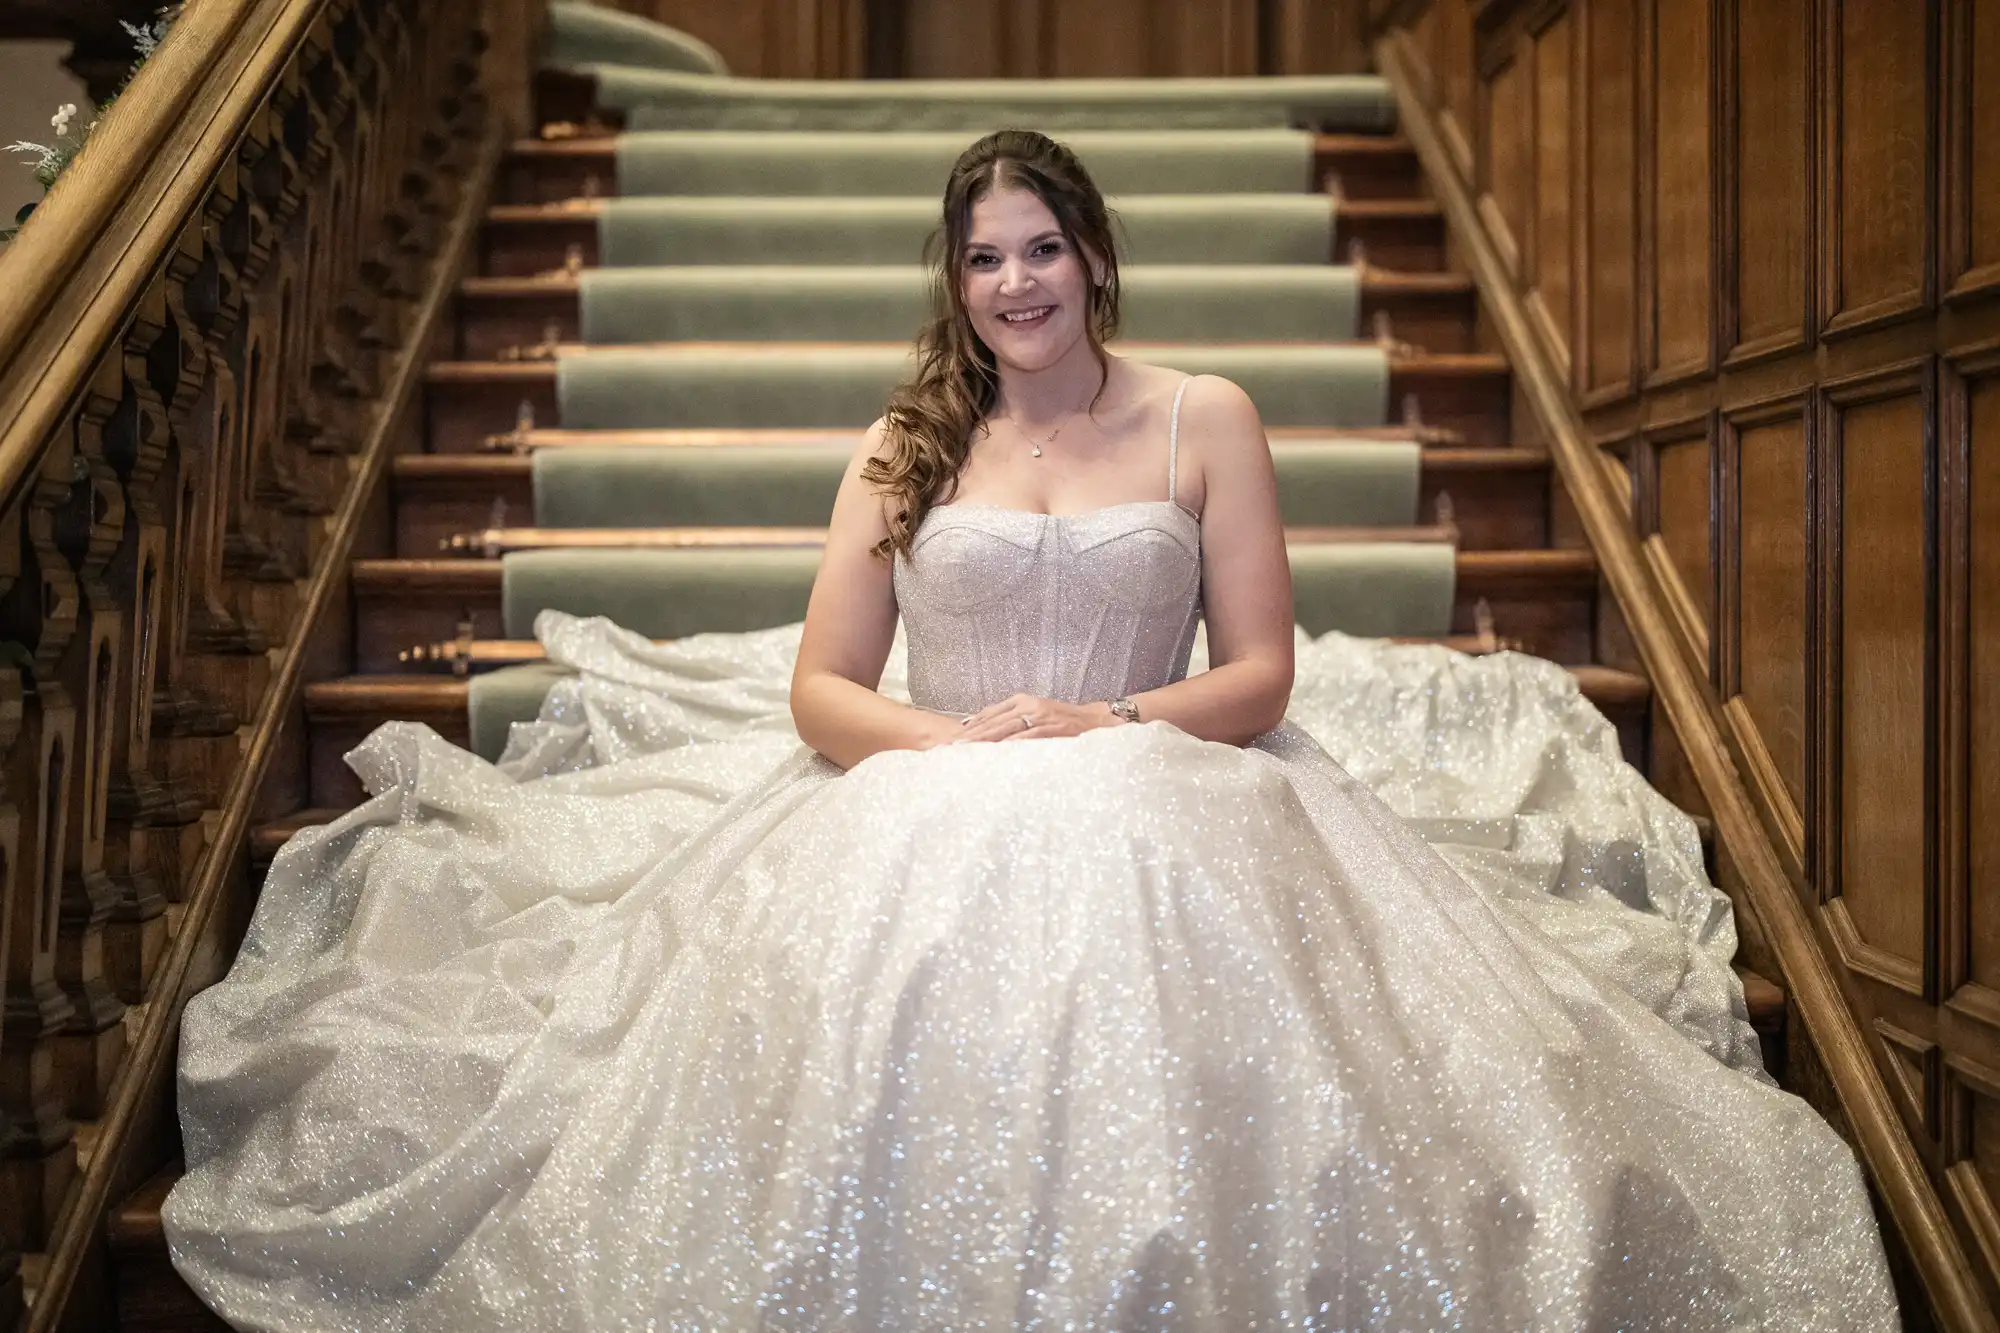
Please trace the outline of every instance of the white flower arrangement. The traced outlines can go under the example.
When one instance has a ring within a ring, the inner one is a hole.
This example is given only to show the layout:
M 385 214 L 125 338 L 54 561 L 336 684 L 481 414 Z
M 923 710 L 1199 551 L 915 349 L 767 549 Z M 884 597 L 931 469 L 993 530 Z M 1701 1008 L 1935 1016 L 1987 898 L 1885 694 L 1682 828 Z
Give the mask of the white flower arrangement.
M 63 103 L 51 118 L 52 142 L 47 144 L 19 141 L 5 147 L 6 152 L 26 154 L 34 159 L 32 170 L 46 195 L 81 149 L 116 97 L 116 92 L 79 125 L 77 118 L 79 113 L 76 103 Z M 152 23 L 136 24 L 121 20 L 121 26 L 132 39 L 139 56 L 125 82 L 128 86 L 131 78 L 160 45 L 179 13 L 179 4 L 160 9 Z M 0 232 L 0 241 L 11 241 L 36 205 L 32 203 L 22 208 L 15 218 L 17 227 Z

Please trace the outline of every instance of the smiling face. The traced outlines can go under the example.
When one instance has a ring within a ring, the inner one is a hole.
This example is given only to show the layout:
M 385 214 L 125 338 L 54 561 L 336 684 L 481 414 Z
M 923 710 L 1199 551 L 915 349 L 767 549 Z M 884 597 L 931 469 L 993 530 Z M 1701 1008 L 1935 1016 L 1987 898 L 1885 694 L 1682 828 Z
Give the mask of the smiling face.
M 1067 239 L 1050 208 L 1031 190 L 1000 187 L 973 201 L 960 263 L 960 292 L 974 332 L 1001 363 L 1028 373 L 1054 364 L 1086 337 L 1094 283 L 1102 282 L 1101 266 Z

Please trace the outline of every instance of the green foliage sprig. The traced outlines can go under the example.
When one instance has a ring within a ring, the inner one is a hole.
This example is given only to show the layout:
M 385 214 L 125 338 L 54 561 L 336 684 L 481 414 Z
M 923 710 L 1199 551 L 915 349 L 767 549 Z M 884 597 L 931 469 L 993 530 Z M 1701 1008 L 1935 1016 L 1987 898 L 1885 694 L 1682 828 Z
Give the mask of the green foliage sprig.
M 3 151 L 30 155 L 34 160 L 32 170 L 45 196 L 80 152 L 107 111 L 162 42 L 182 8 L 175 3 L 158 10 L 152 22 L 137 24 L 121 20 L 120 25 L 133 42 L 138 57 L 118 89 L 85 120 L 79 123 L 76 103 L 64 103 L 51 119 L 53 142 L 46 144 L 18 140 Z M 0 242 L 11 241 L 37 205 L 31 201 L 16 214 L 15 227 L 0 231 Z

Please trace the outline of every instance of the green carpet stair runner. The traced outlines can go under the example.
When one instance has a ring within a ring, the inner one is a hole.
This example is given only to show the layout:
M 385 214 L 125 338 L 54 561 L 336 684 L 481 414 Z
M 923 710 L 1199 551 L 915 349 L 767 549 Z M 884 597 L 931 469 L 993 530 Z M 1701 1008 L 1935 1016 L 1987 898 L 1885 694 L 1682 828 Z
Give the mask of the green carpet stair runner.
M 559 357 L 556 368 L 561 426 L 568 429 L 864 427 L 878 417 L 890 391 L 909 372 L 909 351 L 901 345 L 775 346 L 747 348 L 659 347 L 597 350 Z M 1253 397 L 1268 427 L 1354 428 L 1380 425 L 1387 419 L 1388 357 L 1375 345 L 1181 345 L 1147 346 L 1147 360 L 1192 374 L 1213 373 L 1235 380 Z
M 682 341 L 909 341 L 929 314 L 929 279 L 922 266 L 704 266 L 586 270 L 580 279 L 582 341 L 597 345 Z M 1121 270 L 1123 336 L 1138 341 L 1271 341 L 1340 342 L 1356 337 L 1361 286 L 1355 268 L 1321 265 L 1133 266 Z
M 539 450 L 531 459 L 534 525 L 565 529 L 672 527 L 824 527 L 849 457 L 847 448 L 821 445 L 760 445 L 736 447 L 571 447 Z M 1283 442 L 1273 448 L 1282 516 L 1289 527 L 1408 527 L 1417 524 L 1421 450 L 1412 442 L 1329 438 Z
M 938 200 L 925 196 L 821 198 L 766 195 L 711 197 L 619 197 L 603 201 L 597 219 L 599 264 L 606 268 L 681 265 L 909 264 L 918 256 L 938 221 Z M 1295 192 L 1254 194 L 1162 194 L 1115 197 L 1110 202 L 1120 229 L 1125 264 L 1324 265 L 1333 253 L 1335 212 L 1325 195 Z
M 702 41 L 678 29 L 600 5 L 559 0 L 550 7 L 548 33 L 542 59 L 546 65 L 569 68 L 604 63 L 661 71 L 726 77 L 729 71 L 721 55 Z
M 586 4 L 553 4 L 545 62 L 551 66 L 584 70 L 596 77 L 598 105 L 624 113 L 633 128 L 666 126 L 777 130 L 811 127 L 862 130 L 933 129 L 967 132 L 1025 123 L 1049 130 L 1177 125 L 1183 128 L 1293 126 L 1364 132 L 1383 132 L 1394 125 L 1393 99 L 1385 80 L 1375 76 L 1338 75 L 1246 78 L 962 80 L 772 80 L 730 77 L 718 55 L 704 43 L 674 29 Z
M 674 127 L 782 131 L 807 127 L 856 131 L 939 130 L 964 135 L 1024 124 L 1058 135 L 1086 129 L 1141 129 L 1172 123 L 1190 129 L 1310 128 L 1315 130 L 1380 132 L 1394 128 L 1394 107 L 1385 83 L 1373 77 L 1332 75 L 1258 78 L 921 80 L 774 80 L 726 78 L 614 65 L 594 65 L 599 105 L 622 111 L 632 130 Z
M 674 130 L 620 134 L 614 147 L 620 195 L 907 196 L 936 200 L 954 162 L 971 141 L 966 132 L 853 133 L 812 131 L 778 133 Z M 1314 190 L 1312 135 L 1275 129 L 1236 131 L 1186 130 L 1103 130 L 1066 133 L 1063 140 L 1076 151 L 1106 195 L 1300 193 Z

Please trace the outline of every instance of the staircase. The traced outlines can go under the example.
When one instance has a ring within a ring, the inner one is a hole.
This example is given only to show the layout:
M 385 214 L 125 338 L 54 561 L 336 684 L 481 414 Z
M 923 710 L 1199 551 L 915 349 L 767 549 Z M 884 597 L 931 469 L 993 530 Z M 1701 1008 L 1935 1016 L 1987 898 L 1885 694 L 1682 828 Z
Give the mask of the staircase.
M 421 437 L 395 458 L 380 503 L 385 553 L 351 562 L 351 673 L 305 687 L 307 803 L 263 821 L 249 839 L 255 868 L 299 829 L 331 819 L 363 797 L 341 756 L 376 725 L 409 718 L 493 756 L 550 679 L 528 627 L 542 607 L 612 615 L 657 638 L 799 618 L 838 475 L 896 372 L 921 291 L 912 262 L 944 172 L 923 163 L 908 194 L 822 192 L 787 160 L 733 166 L 712 134 L 661 130 L 615 139 L 616 113 L 579 104 L 575 79 L 548 81 L 542 135 L 509 150 L 458 305 L 455 332 L 424 378 Z M 1208 132 L 1148 138 L 1124 174 L 1144 190 L 1110 189 L 1132 236 L 1127 354 L 1240 377 L 1267 413 L 1305 626 L 1444 643 L 1471 654 L 1517 648 L 1562 662 L 1616 727 L 1634 764 L 1647 762 L 1652 694 L 1645 678 L 1598 662 L 1602 602 L 1593 555 L 1574 532 L 1547 454 L 1516 439 L 1509 367 L 1482 332 L 1475 289 L 1459 272 L 1412 149 L 1392 132 L 1312 134 L 1291 192 L 1231 185 L 1229 152 L 1182 162 L 1175 144 Z M 108 1225 L 121 1329 L 222 1328 L 171 1271 L 158 1218 L 171 1167 L 124 1201 Z M 824 161 L 832 148 L 872 163 L 861 176 L 895 175 L 891 160 L 921 137 L 885 132 L 825 144 L 795 133 L 796 162 Z M 1775 1072 L 1783 1062 L 1784 995 L 1746 973 L 1751 1012 Z M 635 194 L 677 176 L 731 194 Z M 1100 155 L 1079 141 L 1086 166 L 1117 159 L 1111 142 Z

